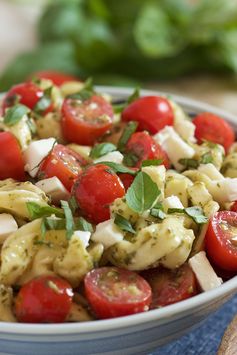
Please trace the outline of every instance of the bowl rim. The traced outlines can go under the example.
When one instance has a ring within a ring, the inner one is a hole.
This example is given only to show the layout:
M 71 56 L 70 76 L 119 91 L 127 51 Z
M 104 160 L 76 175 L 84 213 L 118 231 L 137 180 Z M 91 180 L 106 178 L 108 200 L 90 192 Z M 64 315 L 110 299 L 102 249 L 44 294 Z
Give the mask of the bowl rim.
M 95 333 L 114 330 L 148 323 L 167 319 L 171 317 L 180 315 L 181 318 L 183 312 L 188 311 L 197 307 L 203 306 L 208 302 L 214 301 L 218 299 L 223 298 L 237 290 L 237 275 L 220 286 L 216 288 L 197 295 L 191 298 L 162 308 L 123 317 L 119 317 L 110 319 L 82 322 L 54 324 L 32 324 L 22 323 L 0 322 L 0 334 L 29 335 L 69 335 L 76 334 Z M 141 90 L 141 96 L 158 95 L 167 96 L 179 104 L 185 109 L 197 112 L 209 111 L 217 115 L 221 116 L 233 125 L 237 125 L 237 117 L 233 114 L 221 109 L 200 101 L 167 92 L 156 90 Z M 134 88 L 115 87 L 105 86 L 97 86 L 97 90 L 102 93 L 106 93 L 119 98 L 125 98 L 133 92 Z

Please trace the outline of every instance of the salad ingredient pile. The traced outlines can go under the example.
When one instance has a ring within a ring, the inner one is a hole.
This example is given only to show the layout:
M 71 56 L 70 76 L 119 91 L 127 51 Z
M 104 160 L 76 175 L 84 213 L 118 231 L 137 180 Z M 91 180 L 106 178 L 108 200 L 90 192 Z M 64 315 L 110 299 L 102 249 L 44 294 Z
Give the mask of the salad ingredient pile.
M 192 120 L 182 108 L 170 98 L 162 96 L 140 96 L 139 90 L 134 90 L 130 97 L 117 101 L 105 93 L 97 92 L 89 78 L 85 83 L 63 75 L 48 72 L 35 74 L 34 78 L 13 87 L 3 97 L 0 109 L 0 179 L 0 233 L 1 255 L 0 278 L 0 320 L 13 322 L 50 323 L 92 320 L 123 316 L 151 310 L 181 301 L 218 286 L 237 273 L 237 150 L 234 131 L 231 126 L 220 117 L 207 112 L 199 113 Z

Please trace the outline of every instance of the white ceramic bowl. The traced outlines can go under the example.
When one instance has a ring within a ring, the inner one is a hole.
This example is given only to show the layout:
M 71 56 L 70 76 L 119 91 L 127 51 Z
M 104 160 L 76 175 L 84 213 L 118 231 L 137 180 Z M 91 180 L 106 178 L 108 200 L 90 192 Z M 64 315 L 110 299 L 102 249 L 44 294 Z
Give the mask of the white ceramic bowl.
M 237 291 L 237 276 L 236 276 L 219 287 L 210 291 L 198 295 L 190 299 L 159 309 L 135 315 L 113 319 L 79 323 L 51 324 L 34 324 L 6 323 L 0 322 L 0 354 L 34 355 L 38 354 L 43 355 L 48 355 L 109 354 L 113 355 L 140 354 L 146 354 L 159 346 L 172 341 L 197 326 L 208 316 L 215 311 Z M 221 116 L 237 128 L 237 120 L 233 115 L 203 103 L 174 95 L 168 95 L 183 107 L 186 112 L 193 113 L 208 111 Z M 100 87 L 99 91 L 108 93 L 112 95 L 116 98 L 124 98 L 134 90 L 118 88 Z M 152 91 L 142 91 L 142 95 L 158 94 L 167 95 L 167 93 L 156 92 Z

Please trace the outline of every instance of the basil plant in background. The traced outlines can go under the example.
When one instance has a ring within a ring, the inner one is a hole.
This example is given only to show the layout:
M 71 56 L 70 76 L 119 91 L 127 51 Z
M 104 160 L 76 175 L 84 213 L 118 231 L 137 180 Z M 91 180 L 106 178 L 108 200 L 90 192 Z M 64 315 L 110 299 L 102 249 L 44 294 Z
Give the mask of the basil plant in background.
M 62 0 L 47 1 L 38 24 L 38 35 L 39 41 L 38 48 L 31 52 L 22 54 L 11 63 L 0 79 L 0 90 L 6 90 L 11 85 L 25 79 L 30 73 L 40 70 L 53 69 L 76 75 L 82 78 L 93 75 L 96 83 L 119 84 L 134 84 L 134 81 L 147 81 L 177 77 L 184 74 L 204 71 L 237 73 L 237 5 L 236 0 L 201 0 L 197 1 L 185 0 Z

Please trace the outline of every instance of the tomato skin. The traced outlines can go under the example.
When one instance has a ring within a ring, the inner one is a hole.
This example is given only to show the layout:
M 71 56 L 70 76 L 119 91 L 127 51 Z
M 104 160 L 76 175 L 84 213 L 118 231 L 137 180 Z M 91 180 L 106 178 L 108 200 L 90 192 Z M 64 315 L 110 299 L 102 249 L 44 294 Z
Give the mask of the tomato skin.
M 126 173 L 122 173 L 118 174 L 119 177 L 122 182 L 125 189 L 126 192 L 127 190 L 131 185 L 135 177 L 136 176 Z
M 237 212 L 237 201 L 235 201 L 231 207 L 231 211 L 236 212 Z
M 16 298 L 15 305 L 15 313 L 19 322 L 34 323 L 57 323 L 64 322 L 70 310 L 72 302 L 73 291 L 69 283 L 65 280 L 56 276 L 51 276 L 41 276 L 34 279 L 22 286 Z
M 3 180 L 8 178 L 12 178 L 21 181 L 25 181 L 24 162 L 23 158 L 19 144 L 17 140 L 13 134 L 9 132 L 0 132 L 0 152 L 1 150 L 0 159 L 0 179 Z
M 49 178 L 55 176 L 61 181 L 68 191 L 71 191 L 72 186 L 82 170 L 82 166 L 86 165 L 87 163 L 79 154 L 64 146 L 60 144 L 57 144 L 50 153 L 43 161 L 41 165 L 39 170 L 38 175 L 41 179 L 44 178 Z
M 83 101 L 72 99 L 65 99 L 62 108 L 62 117 L 61 121 L 62 129 L 64 136 L 67 141 L 76 143 L 84 145 L 93 145 L 97 139 L 107 132 L 112 126 L 113 110 L 112 106 L 102 97 L 97 95 L 93 95 L 90 99 Z M 105 120 L 103 117 L 106 115 Z
M 170 270 L 162 268 L 159 268 L 147 270 L 141 273 L 143 277 L 147 280 L 151 287 L 152 291 L 152 300 L 151 304 L 150 309 L 154 309 L 175 303 L 189 298 L 197 294 L 197 288 L 195 276 L 191 269 L 187 263 L 185 263 L 179 268 L 174 270 Z
M 195 136 L 197 139 L 199 144 L 205 140 L 220 144 L 224 147 L 227 153 L 230 147 L 234 143 L 235 139 L 235 135 L 234 131 L 227 121 L 213 114 L 208 112 L 203 112 L 205 113 L 201 113 L 194 118 L 192 122 L 196 127 L 195 132 Z
M 148 310 L 151 300 L 151 289 L 149 285 L 142 277 L 135 273 L 135 272 L 115 267 L 101 267 L 103 268 L 98 268 L 91 271 L 85 277 L 84 282 L 86 295 L 89 302 L 97 317 L 103 319 L 124 316 L 141 312 Z M 138 292 L 133 292 L 135 288 Z M 130 291 L 129 287 L 134 288 Z
M 17 95 L 20 103 L 28 107 L 32 110 L 43 95 L 43 90 L 41 90 L 38 86 L 31 82 L 25 82 L 27 83 L 23 83 L 13 86 L 8 92 L 5 96 L 3 100 L 3 110 L 5 113 L 5 109 L 13 105 L 14 103 L 14 99 Z
M 207 253 L 210 259 L 219 267 L 225 270 L 233 271 L 237 271 L 237 245 L 231 242 L 231 237 L 237 234 L 236 233 L 235 230 L 231 231 L 231 227 L 233 228 L 237 228 L 237 213 L 232 211 L 220 211 L 215 214 L 211 219 L 209 223 L 205 239 L 205 244 Z
M 168 157 L 166 153 L 156 141 L 150 136 L 148 132 L 144 131 L 142 132 L 137 132 L 132 134 L 126 145 L 125 151 L 125 155 L 127 153 L 131 153 L 135 155 L 138 159 L 138 160 L 135 166 L 138 168 L 142 165 L 142 161 L 144 160 L 151 159 L 159 159 L 163 160 L 163 163 L 167 169 L 170 167 L 170 163 Z
M 168 125 L 172 126 L 174 121 L 174 115 L 172 107 L 167 99 L 159 96 L 146 96 L 138 99 L 134 101 L 129 105 L 125 109 L 122 113 L 122 121 L 138 121 L 138 130 L 146 130 L 153 134 L 158 132 Z
M 74 81 L 80 81 L 79 79 L 71 75 L 63 73 L 58 71 L 50 70 L 46 70 L 44 71 L 40 71 L 32 74 L 30 79 L 33 78 L 43 79 L 47 79 L 52 81 L 54 85 L 59 86 L 67 82 Z
M 118 197 L 123 197 L 125 193 L 125 190 L 121 181 L 117 175 L 107 166 L 102 164 L 93 165 L 84 170 L 84 172 L 80 175 L 73 188 L 72 192 L 75 196 L 79 204 L 82 214 L 91 221 L 95 223 L 99 223 L 109 219 L 110 217 L 109 205 Z

